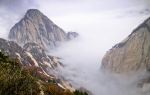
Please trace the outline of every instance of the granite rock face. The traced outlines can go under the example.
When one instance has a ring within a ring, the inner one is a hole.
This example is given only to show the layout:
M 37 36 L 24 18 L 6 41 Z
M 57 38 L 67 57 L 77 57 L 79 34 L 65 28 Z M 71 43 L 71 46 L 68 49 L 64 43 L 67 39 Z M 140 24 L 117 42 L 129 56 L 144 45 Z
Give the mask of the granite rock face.
M 125 40 L 121 42 L 116 45 L 106 53 L 102 60 L 102 64 L 101 68 L 108 71 L 118 73 L 124 73 L 133 72 L 141 70 L 150 70 L 150 18 L 149 18 L 146 20 L 129 35 Z
M 60 65 L 62 64 L 58 61 L 54 61 L 56 60 L 60 59 L 59 58 L 46 54 L 45 50 L 40 46 L 38 44 L 34 43 L 28 43 L 24 45 L 23 49 L 28 52 L 30 52 L 33 57 L 41 67 L 47 67 L 52 69 L 56 69 L 54 68 L 57 67 L 59 65 Z
M 45 48 L 45 47 L 49 46 L 51 48 L 55 47 L 60 42 L 66 41 L 67 39 L 67 33 L 65 33 L 65 31 L 52 22 L 50 19 L 38 10 L 36 9 L 29 9 L 26 13 L 24 17 L 16 24 L 11 28 L 9 35 L 9 39 L 15 41 L 19 44 L 23 44 L 23 45 L 27 43 L 36 43 L 41 46 Z
M 4 52 L 3 53 L 11 58 L 15 59 L 15 60 L 19 61 L 20 64 L 22 68 L 29 70 L 34 70 L 34 74 L 36 74 L 36 76 L 41 76 L 39 77 L 43 79 L 42 80 L 48 81 L 49 80 L 56 80 L 57 85 L 63 89 L 68 89 L 72 91 L 76 90 L 71 86 L 69 82 L 65 81 L 63 78 L 61 79 L 56 78 L 59 77 L 54 73 L 55 69 L 59 67 L 60 65 L 61 67 L 63 66 L 61 62 L 60 62 L 58 57 L 53 56 L 46 54 L 46 53 L 42 47 L 35 43 L 28 43 L 23 46 L 23 48 L 17 44 L 18 43 L 12 41 L 8 41 L 4 39 L 0 38 L 0 51 Z
M 0 39 L 0 50 L 3 52 L 7 55 L 14 59 L 15 59 L 19 60 L 23 67 L 35 67 L 39 68 L 41 74 L 42 73 L 44 74 L 42 75 L 50 76 L 49 73 L 50 71 L 48 70 L 52 70 L 58 67 L 59 66 L 61 66 L 61 62 L 58 61 L 60 60 L 56 57 L 52 56 L 46 54 L 43 48 L 38 45 L 34 43 L 29 43 L 25 44 L 23 48 L 21 47 L 16 43 L 12 41 L 8 41 L 3 39 Z

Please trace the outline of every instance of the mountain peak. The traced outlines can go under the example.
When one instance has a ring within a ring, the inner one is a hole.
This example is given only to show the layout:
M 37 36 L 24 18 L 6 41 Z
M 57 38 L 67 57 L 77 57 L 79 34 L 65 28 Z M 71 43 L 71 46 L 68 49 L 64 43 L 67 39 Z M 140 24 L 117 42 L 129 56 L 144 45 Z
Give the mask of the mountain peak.
M 42 13 L 37 9 L 29 9 L 28 8 L 27 13 L 34 13 L 32 12 L 37 13 Z
M 53 47 L 55 47 L 59 41 L 60 42 L 65 41 L 67 38 L 67 33 L 65 33 L 65 31 L 55 24 L 46 16 L 37 9 L 29 9 L 26 13 L 23 19 L 18 22 L 18 23 L 14 25 L 10 31 L 9 35 L 9 39 L 15 41 L 20 44 L 24 44 L 23 45 L 29 42 L 35 43 L 39 44 L 39 45 L 44 47 L 44 48 L 48 46 Z
M 41 12 L 37 9 L 31 9 L 27 10 L 27 11 L 25 15 L 25 19 L 27 17 L 33 17 L 40 16 L 44 16 L 42 12 Z
M 62 42 L 69 40 L 70 40 L 70 36 L 77 37 L 77 33 L 75 36 L 75 33 L 71 33 L 67 34 L 64 30 L 51 21 L 50 19 L 37 9 L 28 9 L 24 17 L 16 24 L 11 28 L 9 35 L 9 39 L 15 41 L 20 44 L 23 45 L 27 43 L 35 43 L 42 47 L 46 49 L 51 48 L 53 48 L 57 46 Z

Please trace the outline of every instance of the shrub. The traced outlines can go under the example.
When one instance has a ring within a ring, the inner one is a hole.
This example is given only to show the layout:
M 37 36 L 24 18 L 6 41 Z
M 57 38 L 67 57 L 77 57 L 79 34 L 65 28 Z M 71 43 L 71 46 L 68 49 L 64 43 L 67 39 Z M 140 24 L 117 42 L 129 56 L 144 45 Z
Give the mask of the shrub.
M 41 91 L 40 90 L 38 87 L 37 80 L 33 77 L 27 72 L 25 70 L 21 69 L 20 64 L 16 61 L 18 60 L 12 60 L 10 59 L 1 52 L 0 53 L 0 95 L 39 95 L 37 94 Z

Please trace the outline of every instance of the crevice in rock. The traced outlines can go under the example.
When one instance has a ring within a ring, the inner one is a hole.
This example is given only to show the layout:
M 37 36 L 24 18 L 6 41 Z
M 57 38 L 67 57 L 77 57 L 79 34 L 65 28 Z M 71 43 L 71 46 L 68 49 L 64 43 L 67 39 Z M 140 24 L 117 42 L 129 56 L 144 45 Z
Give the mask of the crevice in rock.
M 141 59 L 139 63 L 137 63 L 137 67 L 136 70 L 138 70 L 141 66 L 142 62 L 143 62 L 145 57 L 144 54 L 144 48 L 146 37 L 145 33 L 144 31 L 142 37 L 144 37 L 143 41 L 142 46 Z

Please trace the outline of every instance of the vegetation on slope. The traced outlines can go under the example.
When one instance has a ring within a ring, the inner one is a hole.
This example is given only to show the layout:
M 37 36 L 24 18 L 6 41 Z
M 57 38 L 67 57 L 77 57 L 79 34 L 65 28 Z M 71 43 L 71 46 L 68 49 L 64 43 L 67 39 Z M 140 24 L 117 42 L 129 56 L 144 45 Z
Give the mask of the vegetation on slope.
M 5 56 L 1 51 L 0 53 L 0 95 L 89 95 L 85 92 L 81 92 L 77 90 L 75 92 L 71 92 L 68 90 L 62 88 L 57 85 L 57 83 L 53 82 L 47 82 L 42 79 L 38 74 L 32 73 L 37 71 L 34 70 L 39 70 L 35 68 L 31 69 L 23 68 L 17 59 L 11 59 L 7 56 Z

